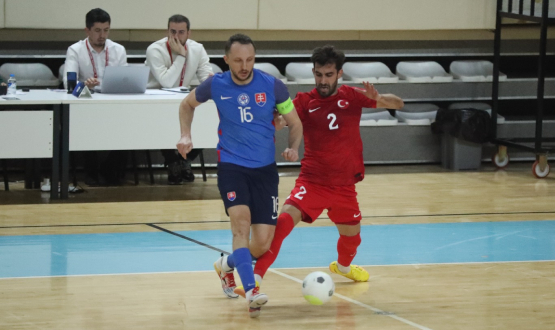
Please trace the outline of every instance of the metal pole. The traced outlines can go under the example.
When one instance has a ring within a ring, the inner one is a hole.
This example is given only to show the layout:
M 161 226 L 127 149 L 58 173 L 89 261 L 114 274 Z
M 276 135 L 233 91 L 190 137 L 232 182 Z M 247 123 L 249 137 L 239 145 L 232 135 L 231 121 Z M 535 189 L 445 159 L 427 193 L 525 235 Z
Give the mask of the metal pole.
M 542 125 L 543 119 L 544 97 L 545 75 L 544 69 L 545 65 L 546 55 L 547 33 L 548 23 L 547 25 L 548 17 L 549 0 L 544 0 L 542 4 L 542 17 L 541 22 L 540 45 L 538 65 L 538 73 L 537 96 L 536 130 L 535 135 L 535 150 L 537 155 L 540 152 L 542 143 Z
M 492 95 L 492 125 L 491 129 L 492 135 L 492 139 L 497 139 L 497 116 L 499 108 L 499 103 L 498 99 L 499 95 L 499 84 L 500 62 L 500 54 L 501 32 L 501 21 L 502 19 L 500 13 L 502 9 L 503 0 L 498 0 L 497 3 L 496 20 L 496 24 L 494 40 L 494 63 L 493 72 Z

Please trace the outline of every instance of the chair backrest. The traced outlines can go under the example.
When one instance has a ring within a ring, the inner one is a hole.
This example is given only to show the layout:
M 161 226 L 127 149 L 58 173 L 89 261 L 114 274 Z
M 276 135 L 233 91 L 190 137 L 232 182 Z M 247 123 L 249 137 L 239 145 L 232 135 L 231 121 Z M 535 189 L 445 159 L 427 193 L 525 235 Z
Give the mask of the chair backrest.
M 60 81 L 55 77 L 50 69 L 45 65 L 41 63 L 4 63 L 0 68 L 0 75 L 6 80 L 9 78 L 10 74 L 14 74 L 16 78 L 18 86 L 27 86 L 31 87 L 35 86 L 40 87 L 55 87 L 59 85 Z
M 254 68 L 255 68 L 273 76 L 274 77 L 281 80 L 281 81 L 286 82 L 287 78 L 280 73 L 279 69 L 275 66 L 273 64 L 269 63 L 261 62 L 263 63 L 256 63 L 254 64 Z
M 210 64 L 212 68 L 212 70 L 214 74 L 223 72 L 223 70 L 217 65 L 213 63 L 210 63 Z
M 395 112 L 395 117 L 398 118 L 399 122 L 403 122 L 409 125 L 423 125 L 427 126 L 434 122 L 437 112 L 439 108 L 437 105 L 429 103 L 415 104 L 410 103 L 405 105 L 403 108 Z
M 288 80 L 303 84 L 314 83 L 314 77 L 312 72 L 313 64 L 308 62 L 304 63 L 305 62 L 291 62 L 286 65 L 285 73 Z
M 66 63 L 62 64 L 59 68 L 58 73 L 58 79 L 61 81 L 63 81 L 64 76 L 65 64 Z
M 217 65 L 213 63 L 210 63 L 212 70 L 214 74 L 223 72 L 221 68 Z M 196 86 L 200 85 L 200 82 L 196 74 L 195 75 L 192 80 L 190 84 L 194 86 Z
M 396 72 L 399 77 L 410 82 L 448 82 L 452 81 L 453 77 L 445 71 L 439 63 L 432 61 L 400 61 L 396 67 Z
M 288 63 L 285 69 L 286 76 L 289 81 L 295 82 L 299 84 L 315 84 L 314 76 L 312 72 L 313 64 L 310 62 L 292 62 Z M 337 83 L 342 83 L 344 78 L 340 78 Z
M 367 81 L 371 83 L 393 83 L 398 82 L 398 77 L 392 73 L 390 69 L 384 63 L 380 62 L 348 62 L 343 65 L 343 69 L 344 73 L 343 75 L 344 79 L 359 83 L 363 81 Z
M 493 81 L 493 63 L 489 61 L 483 60 L 464 60 L 460 61 L 453 61 L 450 65 L 450 72 L 454 77 L 463 81 L 472 82 L 489 81 Z M 499 74 L 499 80 L 503 81 L 507 80 L 507 76 L 501 72 Z

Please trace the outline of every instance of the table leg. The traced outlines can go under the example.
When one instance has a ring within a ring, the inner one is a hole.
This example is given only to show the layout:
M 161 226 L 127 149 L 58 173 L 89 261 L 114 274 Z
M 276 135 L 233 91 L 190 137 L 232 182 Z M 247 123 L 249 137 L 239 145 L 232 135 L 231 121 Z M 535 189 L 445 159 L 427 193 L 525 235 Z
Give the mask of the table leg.
M 59 199 L 58 189 L 60 178 L 60 143 L 61 105 L 54 105 L 53 110 L 53 135 L 52 158 L 52 165 L 51 182 L 50 199 Z
M 60 150 L 61 156 L 61 180 L 60 191 L 61 199 L 68 199 L 69 181 L 69 105 L 63 103 L 61 113 L 61 146 Z

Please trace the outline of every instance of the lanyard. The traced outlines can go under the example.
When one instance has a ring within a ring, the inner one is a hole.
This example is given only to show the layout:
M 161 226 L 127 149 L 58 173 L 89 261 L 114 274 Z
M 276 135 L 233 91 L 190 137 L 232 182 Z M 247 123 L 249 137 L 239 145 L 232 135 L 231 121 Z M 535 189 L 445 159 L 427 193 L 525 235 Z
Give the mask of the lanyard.
M 186 63 L 185 63 L 182 70 L 181 75 L 179 87 L 181 87 L 183 84 L 185 71 L 186 69 Z M 168 51 L 170 56 L 171 64 L 173 64 L 173 58 L 170 45 L 169 44 L 169 40 L 166 44 L 167 48 Z M 186 45 L 185 48 L 186 50 Z
M 86 45 L 88 52 L 92 65 L 94 76 L 94 78 L 98 78 L 97 70 L 96 67 L 95 63 L 94 58 L 91 51 L 89 47 L 88 39 L 87 37 L 86 44 Z M 109 58 L 108 49 L 106 46 L 105 51 L 105 66 L 108 66 L 109 62 Z

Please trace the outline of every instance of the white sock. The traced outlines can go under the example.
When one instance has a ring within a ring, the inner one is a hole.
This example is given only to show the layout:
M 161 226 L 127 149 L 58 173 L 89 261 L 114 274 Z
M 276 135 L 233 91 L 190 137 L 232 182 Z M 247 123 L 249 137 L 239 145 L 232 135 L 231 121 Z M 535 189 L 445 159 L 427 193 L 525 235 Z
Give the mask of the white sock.
M 252 289 L 247 292 L 245 292 L 245 297 L 247 301 L 247 303 L 252 295 L 253 291 L 253 289 Z
M 229 266 L 227 262 L 228 257 L 229 256 L 225 255 L 221 258 L 223 258 L 222 265 L 222 269 L 224 272 L 228 272 L 233 271 L 233 268 L 229 267 Z
M 262 282 L 262 277 L 260 275 L 256 274 L 254 274 L 255 279 L 256 283 L 257 281 L 260 287 Z
M 337 267 L 339 271 L 345 274 L 349 273 L 351 269 L 349 264 L 349 266 L 342 266 L 341 264 L 337 263 Z

